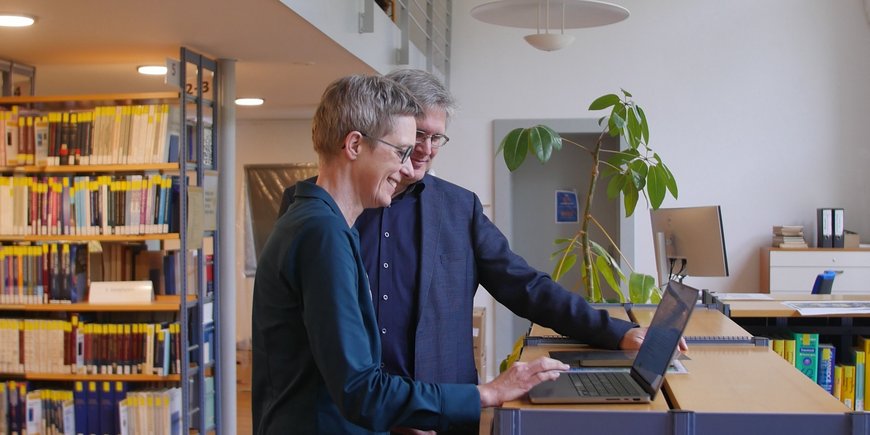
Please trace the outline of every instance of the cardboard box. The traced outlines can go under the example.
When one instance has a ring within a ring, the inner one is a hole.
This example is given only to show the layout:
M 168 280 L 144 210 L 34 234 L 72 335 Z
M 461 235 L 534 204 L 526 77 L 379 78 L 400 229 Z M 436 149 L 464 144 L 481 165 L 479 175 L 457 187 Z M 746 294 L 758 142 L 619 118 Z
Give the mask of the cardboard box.
M 855 249 L 859 248 L 860 238 L 859 234 L 848 230 L 845 230 L 844 244 L 844 248 L 855 248 Z

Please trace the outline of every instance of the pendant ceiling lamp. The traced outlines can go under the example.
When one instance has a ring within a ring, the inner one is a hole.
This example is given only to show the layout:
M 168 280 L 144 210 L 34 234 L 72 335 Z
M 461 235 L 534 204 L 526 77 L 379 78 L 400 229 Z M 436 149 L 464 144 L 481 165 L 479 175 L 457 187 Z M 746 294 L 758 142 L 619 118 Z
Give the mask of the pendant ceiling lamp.
M 545 51 L 559 50 L 572 44 L 575 36 L 564 34 L 565 29 L 594 27 L 612 24 L 622 21 L 629 17 L 629 11 L 621 6 L 601 1 L 589 0 L 499 0 L 480 5 L 472 9 L 471 14 L 474 18 L 487 23 L 511 27 L 537 29 L 536 33 L 525 36 L 526 41 L 535 48 Z

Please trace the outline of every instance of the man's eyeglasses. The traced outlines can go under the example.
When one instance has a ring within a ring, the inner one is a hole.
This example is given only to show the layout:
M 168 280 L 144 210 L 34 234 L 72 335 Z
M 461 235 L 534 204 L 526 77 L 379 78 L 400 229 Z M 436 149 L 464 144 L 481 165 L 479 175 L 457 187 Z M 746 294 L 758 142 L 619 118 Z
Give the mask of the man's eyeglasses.
M 431 141 L 431 147 L 438 148 L 446 144 L 450 139 L 446 135 L 440 134 L 428 134 L 424 131 L 420 130 L 416 130 L 416 144 L 421 144 L 427 140 L 427 139 Z
M 360 132 L 362 136 L 389 146 L 395 150 L 396 155 L 400 157 L 400 163 L 404 164 L 410 156 L 413 151 L 414 147 L 412 146 L 398 146 L 378 138 L 374 138 L 364 133 Z

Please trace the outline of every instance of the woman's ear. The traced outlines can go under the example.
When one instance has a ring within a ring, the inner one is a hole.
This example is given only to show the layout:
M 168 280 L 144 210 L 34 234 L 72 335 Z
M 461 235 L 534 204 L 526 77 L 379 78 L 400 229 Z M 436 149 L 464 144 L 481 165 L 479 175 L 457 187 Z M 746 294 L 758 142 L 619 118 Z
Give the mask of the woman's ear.
M 356 160 L 360 153 L 360 147 L 363 146 L 363 137 L 361 133 L 357 131 L 352 131 L 347 134 L 344 140 L 344 145 L 342 149 L 349 160 Z

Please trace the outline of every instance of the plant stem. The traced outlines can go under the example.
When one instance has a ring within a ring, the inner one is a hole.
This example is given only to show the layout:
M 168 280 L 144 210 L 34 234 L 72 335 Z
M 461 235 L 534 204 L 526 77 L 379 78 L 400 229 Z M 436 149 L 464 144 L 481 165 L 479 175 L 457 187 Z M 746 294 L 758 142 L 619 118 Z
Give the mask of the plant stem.
M 592 218 L 591 211 L 592 202 L 599 173 L 600 154 L 604 139 L 609 129 L 605 129 L 600 135 L 594 147 L 590 152 L 592 159 L 592 164 L 590 172 L 590 179 L 583 212 L 583 220 L 581 230 L 581 244 L 583 251 L 583 267 L 586 272 L 583 278 L 584 283 L 590 298 L 594 302 L 598 302 L 602 300 L 600 289 L 593 286 L 593 273 L 591 244 L 589 242 L 589 223 Z

